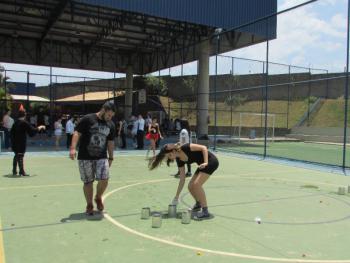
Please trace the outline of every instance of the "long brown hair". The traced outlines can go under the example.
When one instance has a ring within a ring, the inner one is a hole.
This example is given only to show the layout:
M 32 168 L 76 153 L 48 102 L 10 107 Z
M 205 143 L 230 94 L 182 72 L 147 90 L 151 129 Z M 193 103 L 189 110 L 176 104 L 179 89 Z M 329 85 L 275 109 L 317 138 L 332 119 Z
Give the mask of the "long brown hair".
M 149 161 L 148 166 L 149 170 L 152 170 L 158 167 L 162 163 L 164 159 L 166 154 L 171 152 L 174 150 L 179 151 L 181 146 L 180 143 L 175 143 L 177 144 L 167 144 L 162 147 L 159 153 L 155 156 L 150 158 Z M 167 162 L 168 167 L 169 165 L 172 161 L 168 159 Z

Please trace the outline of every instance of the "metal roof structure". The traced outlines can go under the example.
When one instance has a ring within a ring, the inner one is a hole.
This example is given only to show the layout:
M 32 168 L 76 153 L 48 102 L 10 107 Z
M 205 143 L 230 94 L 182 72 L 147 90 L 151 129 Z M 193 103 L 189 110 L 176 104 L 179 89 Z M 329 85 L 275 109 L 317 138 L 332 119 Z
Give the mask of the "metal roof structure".
M 213 35 L 216 28 L 230 29 L 277 12 L 277 0 L 161 0 L 135 0 L 131 1 L 117 0 L 0 0 L 0 61 L 17 63 L 118 72 L 125 72 L 128 65 L 132 66 L 134 74 L 144 74 L 197 60 L 199 55 L 198 44 Z M 270 19 L 267 32 L 266 23 L 261 22 L 224 34 L 221 38 L 220 52 L 224 52 L 265 41 L 276 37 L 276 19 Z M 211 45 L 211 54 L 215 53 L 215 40 Z

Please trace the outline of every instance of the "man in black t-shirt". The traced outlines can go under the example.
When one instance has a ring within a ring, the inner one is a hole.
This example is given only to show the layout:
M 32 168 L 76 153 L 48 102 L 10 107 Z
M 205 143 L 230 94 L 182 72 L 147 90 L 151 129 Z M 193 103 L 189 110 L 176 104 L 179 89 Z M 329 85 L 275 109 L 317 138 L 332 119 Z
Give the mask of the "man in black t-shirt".
M 101 212 L 103 211 L 104 207 L 102 200 L 102 196 L 108 185 L 109 173 L 109 167 L 111 166 L 113 159 L 114 142 L 115 132 L 115 125 L 111 120 L 115 113 L 115 108 L 113 102 L 106 102 L 98 113 L 89 114 L 83 117 L 79 122 L 73 135 L 72 142 L 70 149 L 70 158 L 74 161 L 76 154 L 76 147 L 79 140 L 78 158 L 80 175 L 84 185 L 84 194 L 87 202 L 86 213 L 89 215 L 93 215 L 93 183 L 96 179 L 98 181 L 95 198 L 97 209 Z M 107 157 L 107 150 L 108 152 L 108 160 Z

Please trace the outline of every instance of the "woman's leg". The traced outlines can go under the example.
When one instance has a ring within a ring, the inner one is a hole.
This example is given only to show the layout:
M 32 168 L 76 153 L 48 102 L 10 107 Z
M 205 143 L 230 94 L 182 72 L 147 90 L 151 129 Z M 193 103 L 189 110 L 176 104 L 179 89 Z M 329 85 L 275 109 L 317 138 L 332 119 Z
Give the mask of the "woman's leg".
M 205 192 L 203 188 L 203 184 L 208 180 L 209 176 L 208 174 L 201 172 L 200 171 L 197 175 L 192 178 L 193 180 L 193 190 L 195 194 L 195 195 L 198 199 L 196 200 L 199 201 L 202 208 L 207 208 L 207 203 L 206 196 Z
M 155 153 L 155 140 L 153 139 L 150 140 L 151 144 L 151 148 L 153 152 L 153 156 L 157 155 Z
M 196 205 L 194 206 L 198 206 L 199 204 L 199 198 L 196 193 L 194 187 L 194 183 L 198 176 L 198 173 L 195 173 L 191 179 L 188 185 L 188 189 L 190 193 L 196 202 Z

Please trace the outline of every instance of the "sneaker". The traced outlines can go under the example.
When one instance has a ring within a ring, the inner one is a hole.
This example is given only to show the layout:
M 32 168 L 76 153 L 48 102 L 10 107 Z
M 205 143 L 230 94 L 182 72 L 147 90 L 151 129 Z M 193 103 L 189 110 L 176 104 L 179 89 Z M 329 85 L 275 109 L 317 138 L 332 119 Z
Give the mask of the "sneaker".
M 191 172 L 187 172 L 186 175 L 186 177 L 191 177 L 192 176 Z
M 86 215 L 91 216 L 94 214 L 93 208 L 94 210 L 93 204 L 88 204 L 86 207 Z
M 101 198 L 96 198 L 95 196 L 95 202 L 97 206 L 98 211 L 102 212 L 104 209 L 104 205 Z
M 206 213 L 200 212 L 202 213 L 197 214 L 194 219 L 199 221 L 204 220 L 212 219 L 213 217 L 210 213 Z
M 21 173 L 18 175 L 23 176 L 31 176 L 29 174 L 25 173 Z
M 13 176 L 17 176 L 17 171 L 13 171 L 12 174 Z

